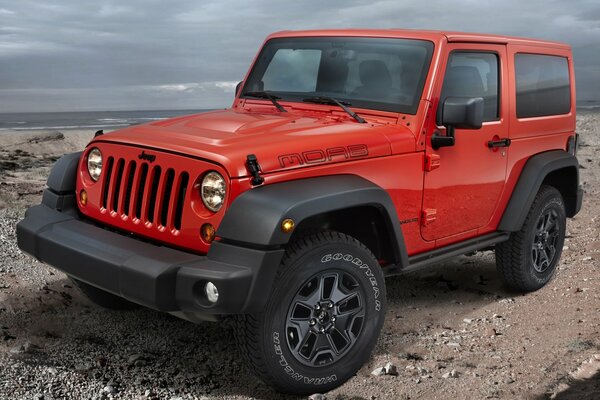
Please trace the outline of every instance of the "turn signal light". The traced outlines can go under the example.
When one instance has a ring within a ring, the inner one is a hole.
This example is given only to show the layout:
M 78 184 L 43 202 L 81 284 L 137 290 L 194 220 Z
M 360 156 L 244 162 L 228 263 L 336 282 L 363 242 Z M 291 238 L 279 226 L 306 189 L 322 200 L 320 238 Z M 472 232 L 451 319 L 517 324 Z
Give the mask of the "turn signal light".
M 201 227 L 201 237 L 203 241 L 209 244 L 215 239 L 215 229 L 213 225 L 209 223 L 205 224 Z
M 85 190 L 81 190 L 80 195 L 80 203 L 84 206 L 86 206 L 88 201 L 88 196 L 86 191 Z
M 291 219 L 287 218 L 289 219 L 285 219 L 282 221 L 281 228 L 284 233 L 288 233 L 292 232 L 295 226 L 295 222 Z

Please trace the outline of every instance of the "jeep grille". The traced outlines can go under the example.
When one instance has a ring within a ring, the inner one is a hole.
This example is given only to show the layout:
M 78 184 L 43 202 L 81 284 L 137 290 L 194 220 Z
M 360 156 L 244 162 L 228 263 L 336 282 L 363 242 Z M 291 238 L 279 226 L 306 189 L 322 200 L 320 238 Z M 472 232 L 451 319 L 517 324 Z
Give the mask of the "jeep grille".
M 153 166 L 145 162 L 140 162 L 123 158 L 108 157 L 103 182 L 101 200 L 101 207 L 120 216 L 124 216 L 139 220 L 146 225 L 151 224 L 166 228 L 180 230 L 185 197 L 189 183 L 189 174 L 185 172 L 176 172 L 171 168 L 163 168 L 158 165 Z

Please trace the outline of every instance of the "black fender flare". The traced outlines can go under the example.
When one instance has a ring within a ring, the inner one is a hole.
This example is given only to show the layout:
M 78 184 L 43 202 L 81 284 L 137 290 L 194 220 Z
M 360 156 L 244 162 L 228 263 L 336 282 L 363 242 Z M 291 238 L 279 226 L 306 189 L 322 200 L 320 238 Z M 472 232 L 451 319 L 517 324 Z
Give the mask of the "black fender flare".
M 76 175 L 79 162 L 82 152 L 76 152 L 64 155 L 56 161 L 51 170 L 51 172 L 47 180 L 47 186 L 53 191 L 58 194 L 63 194 L 75 192 L 76 182 Z
M 553 150 L 531 156 L 526 163 L 516 184 L 508 204 L 498 227 L 498 231 L 512 232 L 520 230 L 525 222 L 526 217 L 537 194 L 545 178 L 554 171 L 567 168 L 573 168 L 577 177 L 577 182 L 572 186 L 579 188 L 579 164 L 577 159 L 574 155 L 562 150 Z M 578 211 L 581 203 L 579 200 L 579 206 L 575 206 L 573 211 L 567 212 L 567 216 L 574 216 Z M 577 188 L 570 196 L 577 197 Z
M 48 188 L 43 192 L 42 203 L 50 208 L 58 210 L 64 210 L 75 207 L 75 201 L 76 179 L 79 162 L 82 152 L 76 152 L 67 154 L 58 159 L 53 166 L 47 181 Z
M 336 175 L 332 176 L 316 177 L 278 183 L 256 187 L 243 193 L 234 200 L 225 215 L 217 231 L 217 236 L 227 241 L 237 242 L 262 247 L 285 246 L 292 235 L 281 230 L 281 224 L 284 219 L 291 218 L 297 226 L 307 218 L 328 212 L 366 205 L 375 207 L 384 214 L 388 232 L 391 238 L 396 265 L 399 267 L 408 266 L 408 258 L 403 236 L 394 204 L 387 191 L 374 183 L 355 175 Z

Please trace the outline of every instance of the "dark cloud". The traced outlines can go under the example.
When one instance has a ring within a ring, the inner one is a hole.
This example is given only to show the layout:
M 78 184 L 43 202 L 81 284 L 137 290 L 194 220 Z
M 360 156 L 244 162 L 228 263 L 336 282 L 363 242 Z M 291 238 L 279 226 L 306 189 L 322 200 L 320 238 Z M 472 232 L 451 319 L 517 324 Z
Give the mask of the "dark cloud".
M 255 0 L 251 2 L 227 0 L 211 1 L 175 0 L 169 2 L 142 0 L 86 2 L 70 0 L 44 2 L 25 0 L 14 1 L 0 0 L 0 112 L 8 111 L 225 107 L 231 102 L 234 84 L 241 79 L 266 35 L 277 30 L 350 27 L 367 28 L 410 28 L 473 31 L 526 36 L 564 41 L 574 46 L 579 99 L 595 99 L 600 90 L 599 75 L 600 9 L 596 0 L 567 2 L 545 0 L 489 2 L 466 0 L 425 2 L 421 0 L 327 1 L 309 1 Z

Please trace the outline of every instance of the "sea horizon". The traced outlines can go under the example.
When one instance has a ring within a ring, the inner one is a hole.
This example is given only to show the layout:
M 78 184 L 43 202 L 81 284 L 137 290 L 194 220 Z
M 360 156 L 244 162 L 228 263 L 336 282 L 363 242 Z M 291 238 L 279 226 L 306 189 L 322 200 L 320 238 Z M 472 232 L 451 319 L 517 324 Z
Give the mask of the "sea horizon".
M 60 111 L 54 112 L 50 111 L 32 112 L 12 112 L 8 113 L 0 112 L 0 132 L 5 131 L 56 130 L 95 129 L 116 129 L 133 125 L 171 118 L 179 116 L 200 113 L 219 109 L 218 107 L 208 109 L 161 109 L 127 110 L 71 111 Z M 577 112 L 595 112 L 600 111 L 600 101 L 585 100 L 577 103 Z
M 0 132 L 5 131 L 54 130 L 92 129 L 113 129 L 185 115 L 200 113 L 215 110 L 216 109 L 182 109 L 162 110 L 158 109 L 142 110 L 85 111 L 34 112 L 0 113 Z

